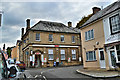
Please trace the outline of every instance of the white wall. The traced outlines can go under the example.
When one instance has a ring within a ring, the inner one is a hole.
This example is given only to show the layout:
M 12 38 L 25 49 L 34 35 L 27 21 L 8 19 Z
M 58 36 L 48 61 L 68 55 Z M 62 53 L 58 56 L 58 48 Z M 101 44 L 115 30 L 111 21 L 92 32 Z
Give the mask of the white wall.
M 111 34 L 110 27 L 109 18 L 117 14 L 119 14 L 120 17 L 120 10 L 118 11 L 112 12 L 112 13 L 103 18 L 103 24 L 104 28 L 105 40 L 105 44 L 111 43 L 115 42 L 120 41 L 120 33 L 119 33 L 112 35 Z

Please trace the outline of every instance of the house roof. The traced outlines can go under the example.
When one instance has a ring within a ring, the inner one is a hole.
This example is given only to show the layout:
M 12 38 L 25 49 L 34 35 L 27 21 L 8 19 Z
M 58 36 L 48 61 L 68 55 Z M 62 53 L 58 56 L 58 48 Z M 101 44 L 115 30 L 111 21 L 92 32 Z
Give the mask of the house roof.
M 120 1 L 116 1 L 118 2 L 115 2 L 112 4 L 108 6 L 102 10 L 99 11 L 95 14 L 83 24 L 80 28 L 82 28 L 95 21 L 111 13 L 112 12 L 117 10 L 120 9 Z
M 30 30 L 41 31 L 53 32 L 57 32 L 68 33 L 80 33 L 80 30 L 77 28 L 69 27 L 61 23 L 54 22 L 46 21 L 40 21 L 32 27 L 31 26 Z

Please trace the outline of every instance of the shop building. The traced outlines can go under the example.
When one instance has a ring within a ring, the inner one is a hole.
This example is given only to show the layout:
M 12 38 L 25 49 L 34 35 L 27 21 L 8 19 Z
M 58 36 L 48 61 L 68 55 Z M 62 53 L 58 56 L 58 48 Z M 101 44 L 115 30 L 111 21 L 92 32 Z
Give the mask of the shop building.
M 26 20 L 27 24 L 26 31 L 24 34 L 24 28 L 22 28 L 22 35 L 20 45 L 20 59 L 24 61 L 25 62 L 27 67 L 33 66 L 36 67 L 42 67 L 53 66 L 54 61 L 55 62 L 62 66 L 74 65 L 78 65 L 81 64 L 82 59 L 81 58 L 81 48 L 80 37 L 80 33 L 79 29 L 75 28 L 74 29 L 71 25 L 73 24 L 70 22 L 68 22 L 69 27 L 61 23 L 45 21 L 40 21 L 34 25 L 35 26 L 30 27 L 30 19 L 28 19 Z

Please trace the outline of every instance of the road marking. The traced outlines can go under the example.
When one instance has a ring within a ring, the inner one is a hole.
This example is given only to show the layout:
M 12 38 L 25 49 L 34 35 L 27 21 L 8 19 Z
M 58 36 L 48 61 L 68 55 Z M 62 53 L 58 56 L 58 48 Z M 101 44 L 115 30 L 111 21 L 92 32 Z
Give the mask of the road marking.
M 43 74 L 43 72 L 40 73 Z
M 47 80 L 45 76 L 42 77 L 46 80 Z
M 28 78 L 30 78 L 32 76 L 30 75 Z
M 37 75 L 34 77 L 37 78 L 39 76 Z

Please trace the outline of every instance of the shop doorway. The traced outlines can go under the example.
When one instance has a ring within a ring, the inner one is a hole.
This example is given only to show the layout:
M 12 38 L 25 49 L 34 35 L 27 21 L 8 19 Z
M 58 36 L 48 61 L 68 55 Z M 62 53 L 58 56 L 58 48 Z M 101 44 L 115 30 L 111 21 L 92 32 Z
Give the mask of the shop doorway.
M 41 56 L 39 55 L 35 55 L 35 67 L 41 67 Z
M 111 62 L 111 66 L 114 67 L 116 66 L 116 62 L 115 51 L 110 51 Z

